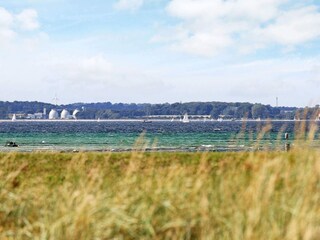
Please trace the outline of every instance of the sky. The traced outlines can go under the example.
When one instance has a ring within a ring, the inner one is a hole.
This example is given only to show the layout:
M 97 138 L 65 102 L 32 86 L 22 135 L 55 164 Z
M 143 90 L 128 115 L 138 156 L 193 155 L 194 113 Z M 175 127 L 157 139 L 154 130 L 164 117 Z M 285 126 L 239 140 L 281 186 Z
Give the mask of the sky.
M 203 101 L 248 102 L 275 105 L 278 96 L 280 106 L 312 106 L 320 103 L 320 0 L 113 0 L 0 0 L 0 101 L 34 101 L 55 102 L 54 97 L 58 97 L 58 103 L 97 102 L 153 103 Z

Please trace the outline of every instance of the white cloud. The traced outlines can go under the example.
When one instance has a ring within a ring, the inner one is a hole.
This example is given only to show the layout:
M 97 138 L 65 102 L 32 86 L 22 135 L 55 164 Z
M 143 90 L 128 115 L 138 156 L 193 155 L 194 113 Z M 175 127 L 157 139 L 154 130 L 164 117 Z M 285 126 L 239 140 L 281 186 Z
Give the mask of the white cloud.
M 26 49 L 17 49 L 15 53 L 5 50 L 9 53 L 0 59 L 0 95 L 2 100 L 26 100 L 51 101 L 56 92 L 62 103 L 106 101 L 119 102 L 165 102 L 188 101 L 239 101 L 260 102 L 274 104 L 277 95 L 281 104 L 303 106 L 311 100 L 317 100 L 320 90 L 319 57 L 313 59 L 293 58 L 272 59 L 232 65 L 224 64 L 212 65 L 212 59 L 205 59 L 197 63 L 190 60 L 156 64 L 152 61 L 146 63 L 140 57 L 130 60 L 123 57 L 117 58 L 99 53 L 86 54 L 73 52 L 69 47 L 65 48 L 56 47 L 52 49 L 46 45 L 30 54 Z M 74 49 L 79 49 L 81 45 L 76 45 Z
M 172 26 L 169 31 L 156 35 L 153 40 L 171 39 L 171 46 L 175 49 L 190 53 L 208 56 L 214 55 L 227 48 L 235 48 L 241 51 L 253 50 L 259 48 L 265 48 L 272 44 L 276 44 L 282 46 L 287 49 L 292 48 L 310 41 L 317 40 L 320 36 L 320 16 L 319 7 L 305 2 L 301 0 L 299 5 L 294 4 L 293 0 L 220 0 L 171 0 L 166 9 L 169 15 L 181 21 L 176 27 L 176 34 L 179 38 L 172 37 Z M 186 34 L 181 35 L 182 32 Z
M 295 45 L 303 43 L 320 37 L 320 14 L 317 8 L 313 6 L 308 7 L 304 7 L 300 9 L 296 9 L 286 12 L 284 12 L 276 19 L 274 24 L 270 24 L 265 28 L 258 29 L 255 34 L 260 39 L 266 39 L 263 41 L 270 42 L 274 42 L 283 45 Z
M 10 40 L 14 37 L 15 33 L 12 29 L 13 25 L 14 18 L 12 14 L 7 11 L 6 9 L 2 8 L 0 8 L 0 43 L 3 43 Z
M 152 78 L 143 67 L 140 66 L 133 63 L 127 63 L 124 59 L 119 63 L 111 60 L 102 54 L 99 54 L 90 56 L 76 55 L 52 54 L 50 59 L 43 61 L 53 74 L 57 78 L 63 79 L 65 83 L 71 83 L 75 85 L 83 84 L 92 85 L 102 84 L 115 87 L 133 87 L 137 84 L 148 85 L 148 82 L 152 84 Z
M 40 25 L 37 18 L 38 18 L 38 16 L 37 11 L 36 11 L 33 9 L 24 9 L 20 14 L 16 15 L 16 19 L 18 23 L 20 28 L 23 30 L 30 31 L 38 29 Z
M 2 43 L 2 47 L 6 44 L 10 43 L 18 36 L 22 36 L 23 34 L 24 33 L 20 31 L 32 31 L 37 30 L 40 26 L 40 25 L 38 21 L 38 16 L 37 11 L 36 11 L 32 9 L 28 9 L 22 10 L 22 12 L 18 14 L 16 14 L 12 13 L 5 9 L 0 7 L 0 43 Z
M 11 14 L 5 9 L 0 7 L 0 26 L 3 27 L 9 27 L 11 26 L 13 22 L 13 18 L 12 14 Z
M 144 1 L 145 0 L 120 0 L 115 4 L 115 8 L 121 10 L 136 10 L 138 9 L 143 5 Z
M 73 82 L 84 81 L 88 82 L 89 84 L 95 82 L 108 82 L 108 81 L 113 73 L 113 66 L 111 62 L 101 55 L 97 55 L 97 56 L 77 58 L 69 57 L 65 59 L 60 59 L 54 64 L 55 70 L 61 73 L 61 77 L 65 79 L 65 80 L 69 80 Z
M 51 96 L 43 96 L 41 91 L 35 95 L 40 99 L 51 99 L 54 93 L 49 89 L 54 89 L 58 94 L 59 98 L 64 102 L 69 102 L 85 101 L 89 102 L 98 101 L 129 102 L 148 102 L 147 98 L 151 99 L 156 97 L 165 99 L 164 94 L 166 87 L 161 80 L 154 76 L 142 67 L 135 63 L 129 63 L 124 60 L 120 62 L 111 61 L 109 58 L 101 54 L 88 56 L 78 55 L 71 55 L 60 52 L 56 52 L 51 55 L 49 59 L 38 59 L 40 66 L 30 67 L 34 69 L 40 68 L 45 72 L 40 76 L 36 76 L 32 81 L 34 82 L 38 80 L 39 84 L 44 91 L 51 94 Z M 32 78 L 33 72 L 28 78 Z M 2 90 L 0 88 L 0 96 Z

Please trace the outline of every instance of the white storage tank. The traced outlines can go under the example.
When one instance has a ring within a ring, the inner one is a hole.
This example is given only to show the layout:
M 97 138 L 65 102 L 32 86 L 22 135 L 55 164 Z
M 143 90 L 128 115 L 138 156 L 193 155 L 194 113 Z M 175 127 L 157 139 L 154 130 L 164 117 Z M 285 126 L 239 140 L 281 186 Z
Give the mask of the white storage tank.
M 65 109 L 63 109 L 63 111 L 61 113 L 61 119 L 69 119 L 70 117 L 70 116 L 69 112 Z
M 80 111 L 77 109 L 76 108 L 73 112 L 72 117 L 75 119 L 77 119 L 77 116 L 76 116 Z
M 49 114 L 49 119 L 52 120 L 59 119 L 59 115 L 57 111 L 58 110 L 52 109 Z

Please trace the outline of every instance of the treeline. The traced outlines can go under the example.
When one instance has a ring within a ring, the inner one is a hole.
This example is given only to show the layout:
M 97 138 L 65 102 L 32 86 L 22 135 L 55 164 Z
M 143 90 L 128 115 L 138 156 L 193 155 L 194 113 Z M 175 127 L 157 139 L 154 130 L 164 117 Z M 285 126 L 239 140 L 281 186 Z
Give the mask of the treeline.
M 47 115 L 51 109 L 55 108 L 59 110 L 66 109 L 72 113 L 72 110 L 79 109 L 78 119 L 116 119 L 123 118 L 121 119 L 142 118 L 151 115 L 182 115 L 186 113 L 190 115 L 209 115 L 213 118 L 241 119 L 242 118 L 255 119 L 259 118 L 264 119 L 268 118 L 277 119 L 311 118 L 319 113 L 319 106 L 316 106 L 307 110 L 302 108 L 290 107 L 273 107 L 269 105 L 246 103 L 209 102 L 200 102 L 178 103 L 168 104 L 170 103 L 158 104 L 137 104 L 133 103 L 129 104 L 123 103 L 116 103 L 114 104 L 110 102 L 100 103 L 78 103 L 56 106 L 52 104 L 39 102 L 27 102 L 17 101 L 13 102 L 0 102 L 0 119 L 8 119 L 9 115 L 16 114 L 31 114 L 39 112 L 43 112 L 43 108 L 47 108 Z
M 253 118 L 293 119 L 295 116 L 298 108 L 292 107 L 273 107 L 269 105 L 245 103 L 210 102 L 200 102 L 178 103 L 168 104 L 170 103 L 158 104 L 125 104 L 121 103 L 115 104 L 109 103 L 75 104 L 67 105 L 68 108 L 75 108 L 84 107 L 84 111 L 79 114 L 79 117 L 86 119 L 98 118 L 103 119 L 132 118 L 139 118 L 151 115 L 182 115 L 186 113 L 190 115 L 211 115 L 211 117 L 216 119 L 221 117 L 230 119 Z

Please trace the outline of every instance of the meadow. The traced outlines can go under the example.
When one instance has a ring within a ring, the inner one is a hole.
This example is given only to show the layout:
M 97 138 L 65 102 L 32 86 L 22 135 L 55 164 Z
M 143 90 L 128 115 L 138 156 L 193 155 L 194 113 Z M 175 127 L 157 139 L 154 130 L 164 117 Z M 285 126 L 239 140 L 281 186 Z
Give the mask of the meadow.
M 320 151 L 303 147 L 288 152 L 214 153 L 147 153 L 140 151 L 125 153 L 0 153 L 0 239 L 66 239 L 70 240 L 91 239 L 284 239 L 293 240 L 297 239 L 315 240 L 320 238 Z

